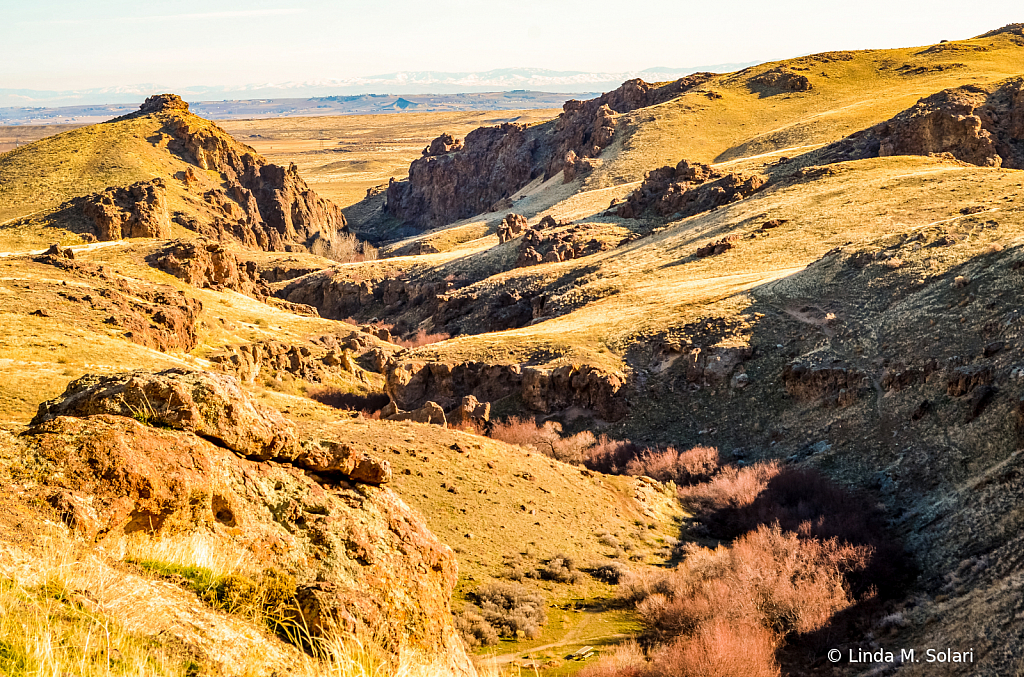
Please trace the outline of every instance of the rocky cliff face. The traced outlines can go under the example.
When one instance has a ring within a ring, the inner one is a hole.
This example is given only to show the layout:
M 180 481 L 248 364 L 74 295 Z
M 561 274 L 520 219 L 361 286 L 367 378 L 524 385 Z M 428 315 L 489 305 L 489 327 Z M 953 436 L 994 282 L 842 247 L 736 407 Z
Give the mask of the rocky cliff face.
M 187 105 L 176 95 L 160 95 L 149 98 L 134 116 L 153 115 L 158 117 L 174 140 L 169 147 L 200 169 L 218 171 L 228 187 L 211 191 L 203 199 L 226 213 L 222 223 L 205 224 L 182 223 L 205 234 L 231 236 L 247 245 L 270 251 L 309 247 L 319 239 L 330 241 L 347 225 L 340 208 L 317 195 L 300 176 L 294 164 L 284 167 L 269 163 L 251 148 L 238 143 L 216 125 L 190 114 Z
M 200 372 L 172 370 L 105 377 L 87 376 L 71 384 L 63 395 L 44 404 L 23 440 L 42 480 L 37 490 L 40 499 L 54 506 L 71 529 L 97 541 L 138 530 L 156 535 L 202 530 L 251 555 L 262 567 L 283 571 L 296 579 L 294 614 L 317 636 L 333 622 L 350 631 L 360 625 L 376 630 L 388 650 L 415 649 L 435 657 L 444 674 L 467 676 L 475 674 L 452 624 L 448 602 L 458 574 L 454 553 L 430 533 L 419 516 L 385 486 L 391 476 L 388 464 L 332 440 L 303 440 L 279 414 L 250 399 L 231 377 Z
M 707 81 L 712 74 L 693 74 L 659 88 L 638 79 L 628 81 L 617 89 L 590 101 L 567 101 L 557 121 L 532 128 L 510 123 L 477 129 L 467 135 L 464 146 L 450 135 L 439 136 L 424 152 L 424 156 L 411 164 L 408 181 L 390 182 L 387 193 L 387 213 L 407 223 L 423 228 L 434 227 L 486 211 L 539 176 L 549 178 L 566 168 L 574 178 L 588 169 L 587 159 L 596 157 L 612 142 L 616 127 L 615 116 L 666 101 Z
M 585 365 L 568 365 L 552 369 L 513 365 L 498 365 L 479 362 L 448 363 L 411 361 L 391 364 L 386 368 L 386 391 L 400 409 L 417 409 L 429 401 L 438 403 L 445 410 L 459 405 L 464 397 L 471 395 L 480 402 L 492 402 L 518 394 L 528 410 L 539 413 L 550 413 L 574 406 L 595 410 L 604 419 L 614 421 L 622 418 L 629 412 L 624 391 L 625 379 L 620 375 L 610 373 Z
M 826 149 L 825 156 L 832 161 L 896 155 L 923 155 L 947 153 L 959 160 L 981 166 L 1024 169 L 1024 79 L 1017 78 L 998 85 L 970 85 L 946 90 L 920 100 L 917 104 L 889 120 L 854 135 Z

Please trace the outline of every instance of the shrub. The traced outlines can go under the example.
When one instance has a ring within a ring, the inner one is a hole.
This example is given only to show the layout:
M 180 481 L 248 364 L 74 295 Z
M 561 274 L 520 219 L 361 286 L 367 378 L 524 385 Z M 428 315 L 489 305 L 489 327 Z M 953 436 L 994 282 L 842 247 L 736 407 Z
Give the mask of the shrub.
M 331 240 L 320 238 L 315 241 L 310 249 L 312 254 L 343 263 L 377 260 L 379 254 L 376 248 L 366 241 L 359 241 L 355 234 L 339 233 Z
M 503 636 L 510 637 L 523 637 L 533 639 L 540 635 L 540 629 L 547 621 L 545 601 L 542 595 L 516 583 L 489 583 L 478 588 L 475 594 L 481 610 L 481 616 Z
M 637 609 L 649 634 L 663 639 L 695 632 L 716 618 L 741 619 L 746 623 L 770 628 L 781 635 L 812 632 L 824 626 L 835 613 L 851 605 L 854 601 L 845 583 L 845 575 L 866 565 L 871 549 L 839 543 L 835 540 L 802 539 L 797 534 L 783 531 L 777 526 L 763 527 L 738 539 L 731 547 L 721 546 L 714 550 L 691 545 L 683 563 L 673 572 L 647 584 L 640 591 L 635 584 L 619 593 L 640 600 Z
M 629 570 L 626 566 L 618 562 L 609 562 L 604 564 L 593 566 L 589 571 L 592 577 L 603 582 L 616 585 L 623 581 L 628 574 Z
M 679 638 L 670 644 L 659 648 L 652 653 L 650 666 L 644 677 L 777 677 L 781 672 L 775 656 L 779 641 L 770 631 L 756 624 L 740 623 L 730 623 L 723 619 L 717 619 L 703 627 L 692 636 Z
M 602 434 L 593 446 L 586 450 L 585 454 L 584 463 L 589 469 L 610 474 L 619 474 L 623 472 L 630 461 L 634 459 L 641 451 L 638 446 L 627 440 L 613 440 Z
M 714 447 L 698 446 L 682 453 L 671 447 L 661 450 L 646 449 L 627 462 L 625 469 L 627 474 L 635 476 L 645 475 L 661 482 L 673 481 L 679 484 L 694 484 L 708 481 L 719 469 L 719 453 Z
M 421 328 L 409 339 L 392 338 L 392 343 L 410 349 L 447 340 L 452 337 L 446 333 L 428 333 L 425 329 Z
M 564 583 L 576 583 L 582 580 L 582 574 L 576 567 L 574 560 L 570 557 L 564 554 L 559 553 L 537 570 L 539 577 L 545 580 L 549 580 Z
M 610 656 L 604 657 L 596 664 L 588 666 L 578 673 L 578 677 L 646 677 L 648 666 L 641 648 L 635 641 L 630 641 L 616 647 L 615 651 Z
M 337 409 L 370 413 L 377 412 L 384 408 L 390 401 L 390 397 L 383 393 L 371 393 L 361 394 L 347 390 L 335 385 L 323 385 L 310 388 L 307 394 L 312 399 Z
M 471 648 L 493 645 L 499 643 L 499 637 L 495 628 L 480 615 L 471 609 L 467 609 L 455 616 L 455 626 L 466 645 Z

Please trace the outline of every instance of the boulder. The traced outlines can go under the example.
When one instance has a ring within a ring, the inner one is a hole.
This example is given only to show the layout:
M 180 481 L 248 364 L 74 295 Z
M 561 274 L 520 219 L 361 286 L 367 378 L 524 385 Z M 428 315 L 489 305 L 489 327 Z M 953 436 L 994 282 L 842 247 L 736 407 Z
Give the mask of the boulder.
M 452 411 L 446 415 L 449 426 L 456 428 L 469 427 L 480 430 L 484 429 L 489 422 L 491 403 L 478 401 L 473 395 L 466 395 Z
M 385 420 L 398 421 L 412 421 L 421 423 L 436 424 L 447 428 L 447 421 L 443 408 L 435 402 L 430 401 L 426 402 L 420 407 L 410 411 L 401 410 L 392 400 L 380 413 L 380 417 Z
M 241 389 L 236 379 L 228 375 L 174 368 L 155 373 L 141 372 L 109 376 L 87 375 L 71 382 L 60 397 L 41 403 L 32 424 L 37 425 L 61 416 L 83 417 L 101 414 L 129 417 L 151 424 L 192 432 L 251 459 L 260 460 L 295 457 L 297 440 L 292 426 L 276 411 L 256 402 Z

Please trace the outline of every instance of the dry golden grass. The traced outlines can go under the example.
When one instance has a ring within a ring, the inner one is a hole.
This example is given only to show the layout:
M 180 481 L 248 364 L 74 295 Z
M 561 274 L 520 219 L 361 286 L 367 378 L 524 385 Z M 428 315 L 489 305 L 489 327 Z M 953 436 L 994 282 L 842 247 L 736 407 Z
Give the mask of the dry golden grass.
M 409 165 L 433 139 L 446 132 L 462 138 L 475 128 L 512 121 L 529 124 L 554 118 L 560 110 L 475 111 L 451 113 L 405 113 L 398 115 L 370 115 L 223 121 L 218 124 L 241 142 L 249 144 L 272 162 L 281 164 L 296 163 L 303 177 L 318 193 L 342 206 L 351 205 L 363 199 L 368 188 L 387 182 L 390 177 L 402 178 L 407 175 Z

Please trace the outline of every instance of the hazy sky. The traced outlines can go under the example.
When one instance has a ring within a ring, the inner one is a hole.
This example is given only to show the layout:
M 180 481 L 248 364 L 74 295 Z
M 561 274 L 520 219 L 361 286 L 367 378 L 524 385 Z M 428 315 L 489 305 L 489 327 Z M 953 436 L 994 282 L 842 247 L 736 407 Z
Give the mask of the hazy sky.
M 1012 22 L 1024 22 L 1024 2 L 996 0 L 965 3 L 961 0 L 701 0 L 519 0 L 515 2 L 452 0 L 301 0 L 293 3 L 276 0 L 173 2 L 162 0 L 0 0 L 0 88 L 73 89 L 152 83 L 174 87 L 336 79 L 404 70 L 474 71 L 519 66 L 566 70 L 618 72 L 661 66 L 676 67 L 776 59 L 825 50 L 909 46 L 969 37 Z

